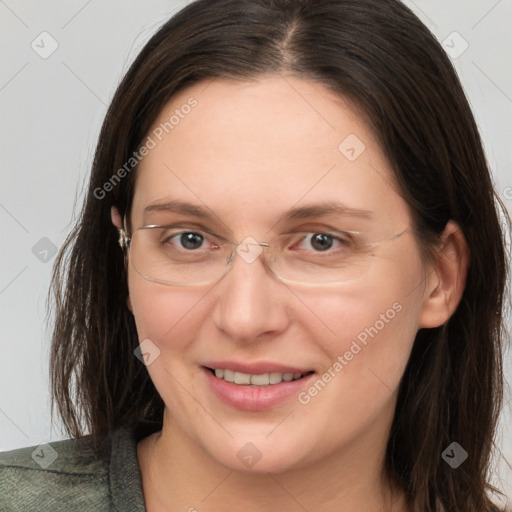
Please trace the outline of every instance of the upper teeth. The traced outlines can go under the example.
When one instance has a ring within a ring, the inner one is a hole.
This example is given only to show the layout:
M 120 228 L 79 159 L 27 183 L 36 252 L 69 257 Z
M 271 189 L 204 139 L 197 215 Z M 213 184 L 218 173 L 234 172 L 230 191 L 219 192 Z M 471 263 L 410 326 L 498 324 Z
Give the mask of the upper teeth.
M 281 373 L 275 372 L 257 375 L 247 374 L 226 369 L 215 369 L 215 373 L 216 377 L 221 378 L 229 382 L 242 385 L 254 385 L 263 386 L 271 384 L 278 384 L 283 381 L 287 382 L 301 378 L 305 374 L 301 373 Z

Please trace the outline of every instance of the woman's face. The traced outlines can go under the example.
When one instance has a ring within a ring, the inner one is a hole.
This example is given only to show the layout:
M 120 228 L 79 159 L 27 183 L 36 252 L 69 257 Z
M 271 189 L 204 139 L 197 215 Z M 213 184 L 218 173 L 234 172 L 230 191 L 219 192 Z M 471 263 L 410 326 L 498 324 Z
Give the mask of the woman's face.
M 135 317 L 139 338 L 149 355 L 148 371 L 166 406 L 170 425 L 215 461 L 231 469 L 267 472 L 300 468 L 343 453 L 370 457 L 382 449 L 394 412 L 397 387 L 406 366 L 416 332 L 421 327 L 425 290 L 419 249 L 410 229 L 399 237 L 360 253 L 366 271 L 356 278 L 334 285 L 308 286 L 281 282 L 264 266 L 264 253 L 253 261 L 236 252 L 229 272 L 216 284 L 196 286 L 172 286 L 151 282 L 129 267 L 129 305 Z M 250 237 L 265 243 L 277 234 L 299 231 L 327 234 L 335 228 L 358 232 L 364 240 L 388 239 L 404 231 L 411 222 L 410 210 L 393 186 L 391 170 L 376 139 L 354 107 L 317 83 L 272 74 L 252 83 L 221 80 L 198 83 L 176 95 L 162 111 L 149 134 L 153 141 L 139 167 L 131 217 L 132 229 L 151 224 L 165 225 L 177 222 L 198 234 L 208 231 L 238 242 Z M 250 387 L 215 377 L 207 367 L 236 370 L 249 374 L 276 374 L 271 378 L 279 381 L 284 373 L 314 372 L 294 382 Z M 345 209 L 322 214 L 310 210 L 284 220 L 289 210 L 338 202 Z M 209 218 L 155 206 L 172 202 L 186 202 L 205 210 Z M 322 251 L 321 238 L 308 237 L 299 243 L 306 252 Z M 172 242 L 181 250 L 186 250 L 177 236 Z

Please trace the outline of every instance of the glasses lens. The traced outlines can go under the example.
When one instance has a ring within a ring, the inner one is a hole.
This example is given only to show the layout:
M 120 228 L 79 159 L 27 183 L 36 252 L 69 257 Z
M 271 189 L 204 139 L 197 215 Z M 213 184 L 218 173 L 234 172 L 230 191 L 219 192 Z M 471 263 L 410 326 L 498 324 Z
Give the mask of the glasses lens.
M 288 235 L 279 235 L 272 246 L 271 269 L 282 281 L 320 285 L 343 282 L 358 279 L 366 273 L 370 265 L 375 244 L 357 242 L 345 233 L 294 233 L 292 238 Z M 294 249 L 278 249 L 290 246 Z
M 213 242 L 202 233 L 180 229 L 163 227 L 143 227 L 134 232 L 130 246 L 130 254 L 131 262 L 135 270 L 144 277 L 149 280 L 166 284 L 184 285 L 210 283 L 221 276 L 222 272 L 228 269 L 226 262 L 226 248 Z

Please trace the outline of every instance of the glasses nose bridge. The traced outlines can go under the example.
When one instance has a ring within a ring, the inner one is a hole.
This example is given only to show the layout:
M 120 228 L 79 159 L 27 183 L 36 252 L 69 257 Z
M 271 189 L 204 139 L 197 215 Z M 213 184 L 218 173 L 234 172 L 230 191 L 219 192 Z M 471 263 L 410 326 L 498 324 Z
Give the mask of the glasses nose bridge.
M 235 253 L 246 263 L 252 263 L 262 256 L 263 257 L 264 265 L 268 267 L 269 264 L 265 248 L 269 249 L 273 246 L 267 242 L 258 242 L 253 236 L 248 236 L 239 242 L 230 242 L 229 255 L 226 261 L 227 266 L 233 264 L 235 257 Z

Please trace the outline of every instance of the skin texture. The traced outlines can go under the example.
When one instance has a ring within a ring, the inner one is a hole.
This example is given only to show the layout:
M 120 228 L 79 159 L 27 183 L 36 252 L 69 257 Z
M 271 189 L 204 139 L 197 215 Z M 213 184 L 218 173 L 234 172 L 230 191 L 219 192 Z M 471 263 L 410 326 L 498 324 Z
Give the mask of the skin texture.
M 396 392 L 418 328 L 442 325 L 455 310 L 463 290 L 468 258 L 466 244 L 455 223 L 447 224 L 435 269 L 424 267 L 413 231 L 377 248 L 363 277 L 334 287 L 291 286 L 275 280 L 259 259 L 250 264 L 236 257 L 232 270 L 217 284 L 190 288 L 150 283 L 128 266 L 130 292 L 127 303 L 134 315 L 140 340 L 151 339 L 161 354 L 146 368 L 166 405 L 162 431 L 139 442 L 138 452 L 147 511 L 321 510 L 368 511 L 407 511 L 402 493 L 392 494 L 383 477 L 384 452 L 396 403 Z M 164 212 L 142 215 L 146 206 L 177 199 L 211 208 L 216 224 L 200 221 L 216 232 L 230 233 L 230 240 L 240 241 L 249 235 L 262 242 L 290 227 L 309 227 L 313 233 L 333 224 L 333 218 L 300 219 L 289 225 L 278 221 L 287 209 L 331 200 L 374 213 L 372 219 L 347 218 L 356 230 L 392 235 L 403 231 L 411 222 L 409 207 L 394 188 L 391 171 L 378 142 L 356 108 L 319 84 L 290 76 L 270 75 L 253 82 L 218 80 L 198 83 L 176 95 L 162 111 L 153 128 L 164 122 L 192 96 L 199 102 L 146 156 L 139 167 L 131 216 L 132 229 L 148 224 L 165 224 L 169 219 Z M 272 361 L 314 370 L 319 378 L 344 354 L 365 328 L 382 324 L 382 314 L 388 320 L 368 342 L 307 405 L 294 397 L 269 410 L 254 412 L 240 411 L 220 401 L 211 391 L 200 366 L 207 360 Z M 365 144 L 365 150 L 352 162 L 337 146 L 352 133 Z M 248 469 L 236 455 L 250 441 L 261 454 L 261 460 Z M 121 226 L 120 215 L 113 209 L 113 224 Z M 385 313 L 396 304 L 393 319 Z

